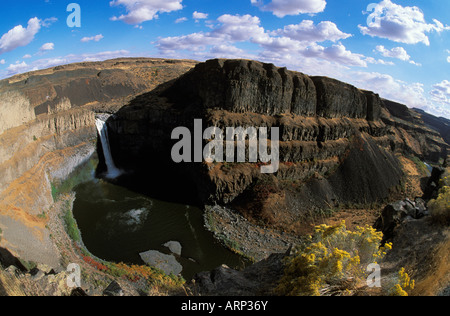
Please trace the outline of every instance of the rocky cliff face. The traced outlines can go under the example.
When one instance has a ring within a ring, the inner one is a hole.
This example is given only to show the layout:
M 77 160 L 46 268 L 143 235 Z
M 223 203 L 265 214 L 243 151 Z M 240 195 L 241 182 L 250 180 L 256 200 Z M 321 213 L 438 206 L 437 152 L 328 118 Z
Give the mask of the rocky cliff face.
M 213 60 L 203 63 L 150 59 L 120 59 L 98 63 L 85 63 L 63 66 L 13 77 L 0 82 L 0 247 L 7 248 L 22 259 L 44 263 L 54 267 L 59 264 L 59 255 L 51 239 L 45 212 L 53 205 L 52 184 L 65 177 L 96 150 L 95 116 L 99 113 L 114 114 L 109 120 L 111 147 L 116 164 L 130 173 L 121 179 L 122 183 L 167 199 L 210 204 L 229 204 L 245 216 L 286 230 L 309 214 L 320 213 L 324 210 L 383 201 L 402 189 L 406 175 L 413 174 L 419 181 L 421 177 L 407 156 L 437 162 L 448 154 L 449 122 L 379 97 L 376 93 L 365 91 L 330 78 L 310 76 L 254 61 L 240 60 Z M 187 126 L 192 132 L 194 119 L 202 119 L 204 127 L 280 127 L 280 169 L 275 175 L 261 175 L 261 163 L 198 163 L 176 164 L 172 162 L 171 149 L 176 141 L 170 139 L 174 127 Z
M 212 60 L 200 64 L 177 80 L 133 101 L 117 113 L 109 122 L 112 129 L 112 148 L 118 164 L 123 168 L 131 170 L 138 168 L 141 175 L 168 179 L 168 185 L 182 184 L 175 191 L 177 196 L 193 183 L 201 203 L 231 204 L 255 216 L 262 216 L 273 221 L 290 221 L 305 212 L 344 205 L 365 205 L 389 199 L 390 195 L 401 188 L 405 174 L 397 155 L 412 155 L 435 161 L 445 156 L 448 146 L 438 132 L 428 127 L 417 117 L 412 118 L 404 117 L 392 110 L 392 102 L 380 99 L 378 95 L 329 78 L 310 76 L 254 61 L 242 60 Z M 192 132 L 194 118 L 203 119 L 203 128 L 214 126 L 224 129 L 228 127 L 280 127 L 280 168 L 277 174 L 271 176 L 261 175 L 258 163 L 203 163 L 173 164 L 170 154 L 174 142 L 170 137 L 174 127 L 187 126 Z
M 56 186 L 58 181 L 65 179 L 73 170 L 92 155 L 96 149 L 97 132 L 95 126 L 95 115 L 102 112 L 113 113 L 128 101 L 166 81 L 176 78 L 194 66 L 195 62 L 151 59 L 119 59 L 97 63 L 85 63 L 62 66 L 21 75 L 0 81 L 0 228 L 2 232 L 1 246 L 5 246 L 23 259 L 44 263 L 54 266 L 58 265 L 59 256 L 52 245 L 44 214 L 53 205 L 52 187 Z

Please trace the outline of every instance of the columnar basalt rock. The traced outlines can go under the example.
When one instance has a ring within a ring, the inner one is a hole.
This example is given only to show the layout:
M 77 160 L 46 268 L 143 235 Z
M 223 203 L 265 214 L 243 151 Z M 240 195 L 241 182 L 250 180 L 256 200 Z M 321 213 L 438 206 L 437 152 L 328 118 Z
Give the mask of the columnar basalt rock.
M 253 164 L 173 164 L 170 160 L 170 151 L 174 143 L 170 136 L 173 129 L 179 126 L 193 127 L 193 119 L 203 119 L 203 127 L 280 127 L 280 159 L 282 164 L 276 178 L 281 182 L 298 181 L 306 186 L 288 199 L 299 199 L 309 195 L 308 200 L 320 200 L 319 207 L 337 203 L 347 204 L 368 203 L 387 198 L 392 187 L 400 186 L 403 175 L 400 164 L 395 157 L 395 153 L 406 153 L 412 145 L 423 153 L 440 154 L 448 145 L 437 137 L 431 146 L 422 141 L 417 145 L 409 141 L 409 133 L 405 132 L 403 138 L 396 136 L 403 131 L 398 130 L 379 95 L 330 78 L 322 77 L 312 77 L 296 72 L 255 61 L 214 59 L 201 63 L 178 79 L 131 103 L 119 111 L 110 121 L 112 129 L 112 150 L 123 168 L 145 170 L 157 165 L 153 172 L 160 170 L 176 170 L 194 181 L 202 203 L 229 203 L 244 195 L 252 195 L 255 185 L 263 178 Z M 422 122 L 415 121 L 410 124 L 422 132 L 415 132 L 425 138 L 424 134 L 437 136 L 435 131 L 428 133 Z M 307 200 L 301 208 L 312 208 Z M 353 189 L 342 190 L 343 184 Z M 370 179 L 365 178 L 364 174 L 370 174 Z

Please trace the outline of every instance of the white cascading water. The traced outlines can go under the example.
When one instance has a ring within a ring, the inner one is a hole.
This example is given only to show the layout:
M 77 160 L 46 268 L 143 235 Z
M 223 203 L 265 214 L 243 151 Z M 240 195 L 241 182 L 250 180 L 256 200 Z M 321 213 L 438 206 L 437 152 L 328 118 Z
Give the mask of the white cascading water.
M 106 177 L 110 179 L 114 179 L 118 177 L 122 172 L 117 168 L 115 164 L 111 153 L 109 141 L 108 136 L 108 130 L 106 122 L 100 119 L 96 119 L 96 125 L 101 141 L 107 169 Z

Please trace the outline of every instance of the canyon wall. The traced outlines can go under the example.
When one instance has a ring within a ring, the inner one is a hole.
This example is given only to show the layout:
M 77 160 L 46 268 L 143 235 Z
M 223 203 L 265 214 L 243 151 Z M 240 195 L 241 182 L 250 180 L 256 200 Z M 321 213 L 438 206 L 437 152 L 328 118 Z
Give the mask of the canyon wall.
M 264 208 L 272 209 L 269 217 L 287 221 L 304 212 L 347 205 L 367 205 L 388 200 L 403 184 L 405 175 L 400 156 L 409 156 L 436 162 L 447 155 L 448 145 L 437 130 L 432 129 L 417 117 L 408 119 L 390 112 L 391 102 L 380 98 L 376 93 L 361 90 L 348 84 L 324 77 L 312 77 L 268 64 L 245 60 L 216 60 L 201 63 L 180 78 L 132 101 L 109 120 L 112 151 L 118 165 L 125 170 L 138 170 L 144 184 L 146 178 L 166 179 L 166 191 L 178 196 L 194 185 L 196 193 L 189 192 L 184 198 L 190 199 L 194 193 L 200 204 L 231 204 L 244 212 L 260 212 Z M 260 164 L 244 163 L 172 163 L 171 150 L 177 140 L 170 139 L 174 127 L 185 126 L 194 132 L 193 119 L 203 119 L 203 129 L 210 127 L 280 127 L 280 170 L 274 175 L 261 175 Z M 406 108 L 407 113 L 415 113 Z
M 54 203 L 54 192 L 60 182 L 66 179 L 75 168 L 91 157 L 96 150 L 97 132 L 95 126 L 96 113 L 113 113 L 138 95 L 151 90 L 160 84 L 179 76 L 194 66 L 196 62 L 186 61 L 170 61 L 155 59 L 118 59 L 104 62 L 72 64 L 15 76 L 0 82 L 0 228 L 2 233 L 0 246 L 7 248 L 22 259 L 44 263 L 54 267 L 59 264 L 59 254 L 55 252 L 46 224 L 48 220 L 45 214 Z
M 255 61 L 239 60 L 212 60 L 204 63 L 182 60 L 136 59 L 120 59 L 96 63 L 79 63 L 20 75 L 0 81 L 0 227 L 3 233 L 0 244 L 24 259 L 56 265 L 58 260 L 46 225 L 45 212 L 53 204 L 52 187 L 97 150 L 95 118 L 98 113 L 114 114 L 108 121 L 113 156 L 120 168 L 128 172 L 120 181 L 137 190 L 159 195 L 165 199 L 195 202 L 199 204 L 231 204 L 257 218 L 265 211 L 265 218 L 288 222 L 306 211 L 348 204 L 369 203 L 386 199 L 402 182 L 404 175 L 402 156 L 409 155 L 436 162 L 446 155 L 449 146 L 443 139 L 448 130 L 443 121 L 380 98 L 376 93 L 365 91 L 330 78 L 309 76 Z M 171 151 L 175 141 L 170 138 L 174 127 L 185 126 L 193 130 L 194 118 L 203 119 L 203 127 L 279 127 L 281 164 L 278 174 L 263 176 L 260 171 L 261 163 L 204 163 L 172 164 Z

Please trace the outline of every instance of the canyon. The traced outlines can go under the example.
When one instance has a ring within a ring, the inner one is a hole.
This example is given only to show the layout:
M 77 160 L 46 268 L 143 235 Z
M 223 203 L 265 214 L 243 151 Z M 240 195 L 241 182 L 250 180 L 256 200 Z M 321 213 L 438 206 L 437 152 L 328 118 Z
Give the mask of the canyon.
M 256 61 L 215 59 L 202 63 L 186 60 L 131 58 L 92 63 L 72 64 L 20 75 L 0 81 L 0 246 L 22 260 L 61 269 L 61 249 L 51 224 L 56 202 L 54 191 L 79 166 L 96 154 L 100 158 L 96 172 L 99 176 L 106 173 L 105 150 L 98 138 L 96 118 L 107 115 L 109 150 L 116 166 L 124 174 L 112 181 L 144 194 L 151 192 L 158 198 L 211 209 L 211 218 L 215 218 L 214 206 L 232 208 L 243 218 L 238 221 L 292 235 L 311 233 L 313 223 L 326 214 L 340 215 L 347 210 L 377 209 L 398 199 L 422 197 L 428 177 L 426 170 L 421 170 L 416 161 L 424 161 L 435 166 L 444 164 L 449 154 L 450 122 L 395 102 L 383 99 L 375 92 L 365 91 L 331 78 L 310 76 Z M 269 175 L 261 173 L 262 162 L 207 162 L 175 163 L 170 155 L 176 142 L 171 136 L 174 129 L 183 125 L 193 132 L 195 119 L 201 119 L 204 126 L 214 126 L 224 130 L 228 127 L 277 127 L 280 131 L 280 164 L 278 172 Z M 265 259 L 260 253 L 255 253 L 257 259 Z

